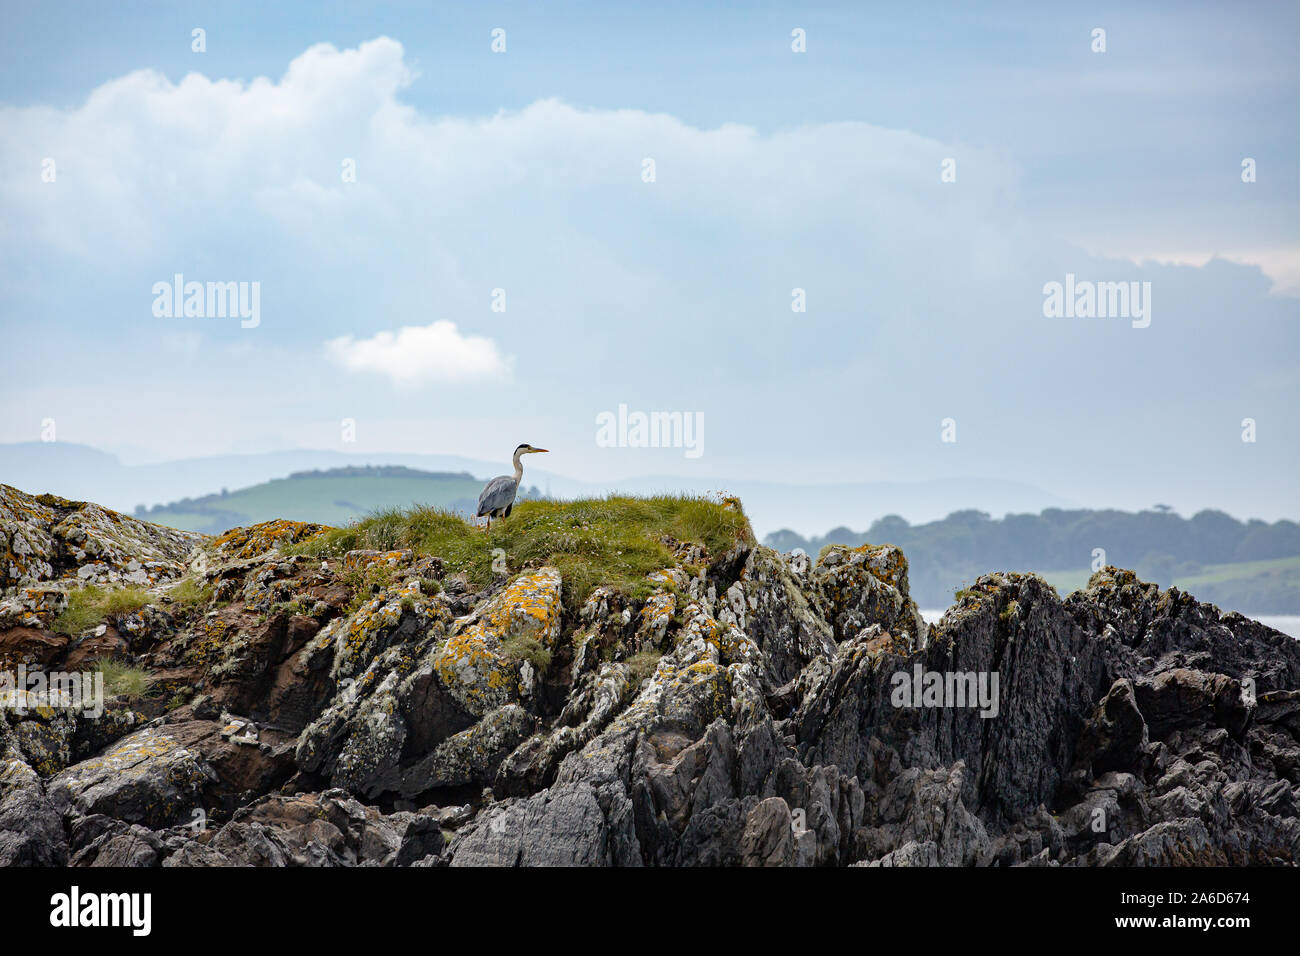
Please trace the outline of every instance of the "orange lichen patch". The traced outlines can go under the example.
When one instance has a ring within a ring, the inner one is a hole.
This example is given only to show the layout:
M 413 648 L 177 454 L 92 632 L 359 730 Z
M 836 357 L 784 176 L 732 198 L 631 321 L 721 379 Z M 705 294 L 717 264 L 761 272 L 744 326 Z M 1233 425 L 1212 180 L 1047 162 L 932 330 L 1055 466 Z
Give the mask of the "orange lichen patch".
M 68 601 L 67 591 L 60 587 L 54 588 L 25 588 L 6 601 L 0 614 L 9 611 L 11 616 L 22 626 L 48 627 L 67 605 Z
M 521 575 L 477 614 L 464 621 L 460 630 L 447 641 L 433 665 L 445 684 L 457 688 L 469 701 L 478 704 L 489 700 L 498 703 L 526 690 L 526 683 L 520 681 L 521 663 L 503 654 L 503 645 L 529 639 L 546 652 L 554 651 L 560 632 L 561 608 L 561 575 L 552 566 Z
M 251 558 L 302 540 L 331 529 L 325 525 L 281 519 L 259 523 L 247 527 L 231 529 L 214 540 L 214 548 L 222 558 L 234 560 Z
M 676 608 L 676 598 L 669 592 L 657 592 L 648 598 L 639 615 L 639 629 L 652 631 L 662 635 L 666 629 Z
M 710 660 L 701 660 L 678 672 L 675 679 L 676 687 L 670 688 L 676 692 L 691 691 L 695 695 L 702 695 L 707 703 L 707 708 L 704 715 L 706 721 L 711 720 L 725 713 L 730 696 L 729 689 L 728 671 L 717 663 Z
M 725 714 L 753 715 L 763 709 L 754 666 L 759 653 L 757 645 L 738 629 L 720 622 L 709 613 L 701 602 L 693 601 L 680 611 L 683 623 L 675 638 L 673 649 L 658 659 L 649 680 L 638 681 L 639 691 L 632 705 L 616 717 L 611 727 L 621 729 L 657 725 L 679 727 L 695 727 L 698 734 L 712 720 Z
M 51 495 L 31 495 L 11 486 L 0 484 L 0 506 L 22 520 L 51 521 L 56 515 L 55 507 L 70 510 L 82 504 Z
M 899 617 L 907 619 L 909 632 L 920 628 L 920 618 L 908 594 L 908 564 L 901 550 L 891 545 L 851 547 L 832 544 L 823 549 L 813 573 L 817 601 L 822 605 L 823 614 L 835 624 L 837 641 L 852 637 L 866 624 L 878 622 L 891 627 Z M 848 612 L 848 619 L 840 618 Z
M 414 551 L 407 549 L 403 550 L 377 551 L 373 550 L 355 550 L 347 552 L 343 559 L 343 570 L 362 570 L 375 565 L 382 565 L 392 568 L 409 563 L 414 557 Z
M 561 611 L 560 595 L 561 579 L 558 570 L 550 566 L 521 575 L 490 603 L 474 626 L 502 641 L 510 637 L 523 636 L 536 638 L 548 649 L 552 649 L 559 630 Z
M 517 667 L 491 650 L 479 631 L 472 630 L 449 639 L 435 660 L 434 667 L 445 684 L 460 687 L 468 699 L 475 702 L 485 701 L 489 697 L 505 696 L 518 682 Z
M 681 646 L 697 640 L 707 647 L 723 662 L 731 663 L 747 659 L 750 654 L 757 650 L 757 645 L 741 631 L 717 620 L 698 602 L 691 602 L 683 611 L 684 623 L 676 639 L 676 645 Z
M 338 678 L 360 673 L 378 653 L 389 645 L 391 636 L 407 618 L 413 616 L 417 625 L 412 633 L 422 640 L 431 630 L 444 631 L 453 619 L 443 603 L 424 597 L 419 581 L 413 579 L 403 584 L 387 586 L 373 598 L 365 602 L 349 617 L 332 622 L 322 633 L 335 647 L 334 676 Z
M 653 571 L 647 575 L 647 580 L 666 590 L 672 590 L 676 588 L 684 588 L 689 582 L 689 576 L 680 566 Z
M 382 630 L 395 626 L 401 619 L 402 609 L 399 604 L 390 600 L 387 594 L 382 594 L 363 605 L 350 620 L 346 630 L 340 634 L 341 652 L 346 656 L 352 656 Z

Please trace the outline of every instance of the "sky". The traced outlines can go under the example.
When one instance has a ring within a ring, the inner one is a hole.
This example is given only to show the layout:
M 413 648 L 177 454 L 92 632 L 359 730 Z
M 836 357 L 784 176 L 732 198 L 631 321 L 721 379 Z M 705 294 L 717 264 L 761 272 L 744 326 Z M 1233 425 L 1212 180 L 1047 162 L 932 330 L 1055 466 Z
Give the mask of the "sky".
M 646 474 L 799 483 L 1000 479 L 1026 483 L 1089 507 L 1219 507 L 1240 517 L 1295 518 L 1300 457 L 1300 69 L 1295 56 L 1300 10 L 1295 4 L 757 4 L 5 3 L 0 6 L 0 442 L 69 441 L 108 450 L 129 463 L 290 449 L 446 454 L 506 462 L 519 442 L 550 448 L 549 470 L 593 482 Z M 1129 283 L 1146 316 L 1049 314 L 1049 284 Z M 235 283 L 250 316 L 189 314 L 162 301 L 179 273 L 185 282 Z M 678 413 L 696 427 L 690 446 L 637 447 L 636 413 Z

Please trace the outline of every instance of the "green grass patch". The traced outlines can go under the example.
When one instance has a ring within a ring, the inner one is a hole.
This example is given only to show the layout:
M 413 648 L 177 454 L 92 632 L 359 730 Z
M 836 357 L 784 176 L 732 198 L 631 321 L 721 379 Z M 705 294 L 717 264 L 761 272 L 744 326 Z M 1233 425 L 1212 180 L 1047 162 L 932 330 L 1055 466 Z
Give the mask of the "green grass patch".
M 391 568 L 386 563 L 377 562 L 358 569 L 353 569 L 342 574 L 340 578 L 353 594 L 345 610 L 346 615 L 350 616 L 354 614 L 381 591 L 391 586 L 400 574 L 400 570 Z M 403 602 L 403 610 L 414 610 L 413 600 L 409 607 Z
M 186 608 L 197 608 L 206 607 L 213 599 L 213 587 L 208 584 L 201 584 L 196 578 L 186 577 L 173 587 L 168 593 L 174 602 Z
M 833 543 L 828 543 L 821 548 L 818 553 L 814 562 L 814 566 L 819 565 L 830 550 L 843 546 Z
M 663 655 L 656 651 L 641 651 L 628 658 L 626 662 L 633 682 L 639 685 L 655 673 L 659 661 Z
M 116 660 L 101 660 L 96 665 L 96 670 L 103 674 L 105 693 L 110 697 L 119 697 L 129 700 L 134 700 L 144 696 L 148 692 L 152 679 L 148 672 Z
M 150 603 L 150 595 L 143 589 L 130 587 L 115 589 L 108 589 L 95 585 L 90 585 L 69 593 L 67 606 L 52 624 L 52 629 L 58 633 L 75 636 L 103 621 L 106 617 L 134 612 Z
M 516 635 L 505 641 L 501 647 L 502 654 L 509 660 L 522 661 L 526 660 L 531 663 L 538 673 L 543 673 L 549 667 L 552 655 L 537 638 L 520 635 Z
M 509 573 L 549 563 L 559 569 L 565 581 L 565 602 L 571 609 L 579 606 L 597 585 L 609 585 L 635 597 L 646 597 L 654 588 L 644 577 L 652 571 L 674 565 L 675 559 L 661 537 L 703 545 L 714 559 L 742 541 L 753 543 L 753 531 L 738 504 L 730 508 L 711 498 L 689 496 L 615 497 L 566 502 L 530 501 L 517 503 L 511 518 L 495 520 L 489 533 L 471 525 L 456 514 L 429 506 L 386 510 L 343 528 L 332 529 L 287 548 L 288 553 L 338 557 L 353 549 L 391 550 L 409 548 L 420 554 L 440 556 L 449 572 L 464 571 L 472 584 L 480 588 L 497 577 L 491 566 L 497 552 L 503 556 Z

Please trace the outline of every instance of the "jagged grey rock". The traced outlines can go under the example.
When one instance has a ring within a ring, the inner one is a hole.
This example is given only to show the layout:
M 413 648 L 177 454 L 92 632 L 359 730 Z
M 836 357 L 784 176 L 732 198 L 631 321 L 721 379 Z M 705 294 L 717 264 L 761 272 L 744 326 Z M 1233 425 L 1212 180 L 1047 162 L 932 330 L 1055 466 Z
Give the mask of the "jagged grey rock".
M 908 591 L 906 558 L 893 546 L 831 547 L 816 561 L 738 542 L 723 555 L 667 539 L 677 563 L 650 575 L 638 597 L 607 584 L 567 606 L 561 570 L 539 565 L 475 591 L 464 574 L 411 551 L 357 551 L 322 561 L 282 550 L 320 528 L 278 521 L 200 542 L 201 570 L 190 559 L 197 540 L 118 523 L 95 507 L 4 490 L 5 586 L 0 595 L 0 649 L 51 668 L 110 647 L 148 668 L 168 694 L 114 705 L 98 718 L 44 710 L 0 713 L 0 864 L 103 866 L 465 866 L 498 865 L 721 866 L 1086 866 L 1294 864 L 1300 855 L 1300 644 L 1264 625 L 1108 567 L 1066 599 L 1031 573 L 981 576 L 936 625 L 925 626 Z M 70 581 L 95 578 L 145 586 L 156 603 L 109 621 L 101 644 L 71 641 L 48 630 Z M 169 603 L 171 582 L 189 567 L 218 599 L 194 610 Z

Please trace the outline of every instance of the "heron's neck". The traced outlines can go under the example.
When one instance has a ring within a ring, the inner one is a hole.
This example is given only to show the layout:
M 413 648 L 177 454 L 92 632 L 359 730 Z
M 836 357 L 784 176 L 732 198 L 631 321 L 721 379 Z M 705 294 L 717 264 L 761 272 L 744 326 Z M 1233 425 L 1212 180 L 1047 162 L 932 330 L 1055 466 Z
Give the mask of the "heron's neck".
M 521 480 L 523 472 L 521 457 L 522 452 L 516 452 L 513 457 L 514 471 L 514 478 L 517 483 Z

